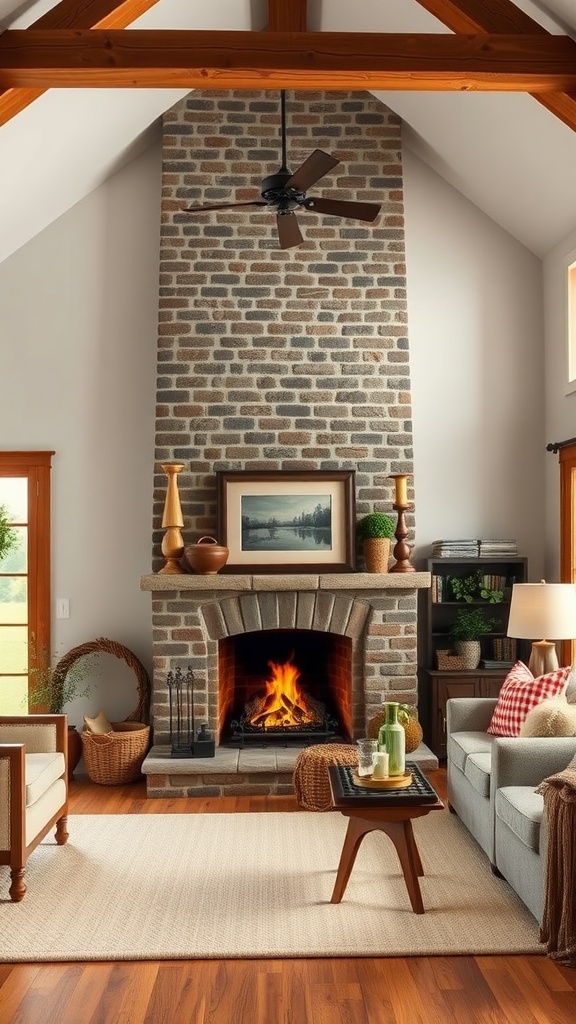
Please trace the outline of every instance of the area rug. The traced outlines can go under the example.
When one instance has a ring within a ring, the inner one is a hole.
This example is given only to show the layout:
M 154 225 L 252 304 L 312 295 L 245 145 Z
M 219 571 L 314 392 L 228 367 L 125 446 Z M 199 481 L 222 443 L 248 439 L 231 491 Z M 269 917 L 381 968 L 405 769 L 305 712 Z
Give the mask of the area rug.
M 4 962 L 44 961 L 302 957 L 358 957 L 429 955 L 541 953 L 536 922 L 504 880 L 493 877 L 486 858 L 457 819 L 447 811 L 432 813 L 413 822 L 426 876 L 420 880 L 426 914 L 413 914 L 394 848 L 383 832 L 371 833 L 364 839 L 341 904 L 329 903 L 348 820 L 336 812 L 163 815 L 76 815 L 69 818 L 70 839 L 64 848 L 47 839 L 30 857 L 26 877 L 28 890 L 21 904 L 7 903 L 8 869 L 0 869 L 0 960 Z

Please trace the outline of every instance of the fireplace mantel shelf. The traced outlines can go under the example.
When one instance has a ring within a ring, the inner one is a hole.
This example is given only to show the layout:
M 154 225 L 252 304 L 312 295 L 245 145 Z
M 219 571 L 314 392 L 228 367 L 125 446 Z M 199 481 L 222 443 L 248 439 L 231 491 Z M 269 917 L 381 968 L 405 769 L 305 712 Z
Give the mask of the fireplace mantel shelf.
M 235 575 L 151 574 L 140 576 L 140 590 L 165 592 L 178 591 L 294 591 L 330 590 L 347 591 L 408 590 L 430 588 L 432 576 L 427 572 L 406 573 L 346 573 L 266 575 L 239 574 Z

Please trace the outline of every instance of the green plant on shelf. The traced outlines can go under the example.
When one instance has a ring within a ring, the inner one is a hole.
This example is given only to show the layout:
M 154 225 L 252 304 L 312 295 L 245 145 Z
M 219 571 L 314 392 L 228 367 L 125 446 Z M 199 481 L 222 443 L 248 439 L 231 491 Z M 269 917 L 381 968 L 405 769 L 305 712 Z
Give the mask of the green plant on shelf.
M 483 636 L 490 633 L 498 627 L 499 623 L 497 619 L 487 617 L 486 612 L 481 608 L 473 609 L 459 609 L 449 631 L 450 636 L 453 641 L 469 641 L 478 640 Z
M 449 576 L 449 581 L 452 594 L 455 600 L 459 601 L 462 600 L 468 603 L 472 603 L 478 600 L 485 600 L 489 603 L 493 604 L 502 603 L 504 596 L 503 590 L 490 588 L 486 583 L 486 579 L 480 570 L 476 571 L 463 577 Z

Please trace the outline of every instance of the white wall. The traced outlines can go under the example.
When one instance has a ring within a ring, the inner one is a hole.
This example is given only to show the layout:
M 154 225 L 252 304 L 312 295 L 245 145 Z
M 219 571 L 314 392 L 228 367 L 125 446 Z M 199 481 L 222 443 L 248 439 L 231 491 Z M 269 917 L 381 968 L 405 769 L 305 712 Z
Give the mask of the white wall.
M 544 516 L 543 484 L 544 460 L 542 267 L 540 260 L 510 236 L 408 150 L 404 154 L 409 332 L 413 399 L 416 538 L 415 555 L 427 555 L 430 543 L 437 538 L 516 538 L 519 552 L 529 557 L 529 578 L 538 579 L 542 571 Z
M 576 230 L 569 234 L 547 254 L 544 260 L 544 296 L 546 327 L 545 339 L 546 367 L 545 389 L 546 399 L 546 443 L 553 443 L 576 437 L 576 392 L 568 390 L 567 341 L 567 295 L 566 284 L 567 266 L 576 259 Z M 559 554 L 558 547 L 559 525 L 559 470 L 557 454 L 548 453 L 546 457 L 545 480 L 546 502 L 546 561 L 550 579 L 559 579 Z
M 151 518 L 153 471 L 161 162 L 158 142 L 0 265 L 0 303 L 2 331 L 3 371 L 0 380 L 0 436 L 3 449 L 55 449 L 52 474 L 53 516 L 53 647 L 58 655 L 78 644 L 104 635 L 128 646 L 150 669 L 151 657 L 150 595 L 139 592 L 139 576 L 151 569 Z M 123 718 L 136 707 L 135 676 L 111 655 L 97 658 L 98 670 L 111 679 L 102 698 L 97 689 L 92 700 L 92 712 L 104 702 L 109 717 Z M 55 597 L 70 598 L 70 620 L 55 620 Z
M 53 620 L 54 647 L 58 652 L 103 635 L 129 646 L 150 669 L 151 649 L 150 595 L 139 590 L 139 577 L 150 570 L 151 555 L 160 174 L 159 141 L 0 266 L 0 305 L 3 340 L 3 372 L 0 378 L 0 435 L 4 449 L 53 449 L 53 596 L 70 598 L 70 620 Z M 531 578 L 539 578 L 542 563 L 544 417 L 541 399 L 542 354 L 541 263 L 409 152 L 405 156 L 410 339 L 414 416 L 417 541 L 415 557 L 424 557 L 431 541 L 440 536 L 516 537 L 521 552 L 529 555 Z M 89 708 L 71 708 L 71 719 L 81 721 L 82 711 L 104 707 L 110 718 L 122 718 L 135 707 L 135 678 L 122 664 L 107 656 L 98 661 L 102 691 L 97 687 Z

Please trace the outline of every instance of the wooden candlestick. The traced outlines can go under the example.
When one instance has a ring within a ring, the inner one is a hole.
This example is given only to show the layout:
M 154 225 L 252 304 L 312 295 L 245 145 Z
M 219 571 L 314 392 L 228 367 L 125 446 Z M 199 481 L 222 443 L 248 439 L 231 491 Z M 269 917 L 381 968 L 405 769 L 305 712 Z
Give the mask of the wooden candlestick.
M 184 543 L 181 532 L 181 528 L 184 524 L 178 490 L 177 475 L 184 468 L 184 464 L 174 463 L 172 464 L 163 464 L 162 468 L 168 477 L 168 482 L 162 521 L 162 527 L 167 530 L 162 541 L 161 549 L 166 561 L 165 566 L 159 570 L 159 574 L 185 574 L 185 570 L 180 566 L 180 560 L 184 552 Z
M 395 532 L 395 536 L 397 540 L 393 551 L 393 555 L 396 561 L 389 570 L 391 573 L 410 572 L 414 572 L 416 568 L 409 562 L 410 552 L 410 548 L 406 541 L 408 533 L 405 520 L 405 514 L 409 506 L 394 504 L 393 507 L 398 513 L 398 518 Z

